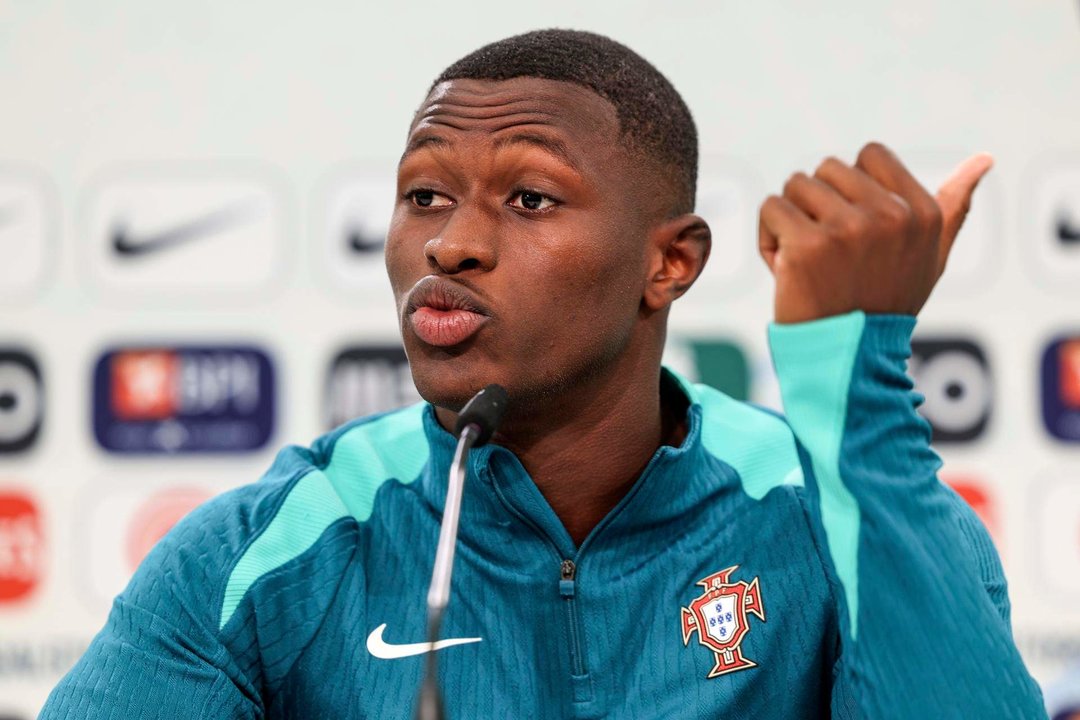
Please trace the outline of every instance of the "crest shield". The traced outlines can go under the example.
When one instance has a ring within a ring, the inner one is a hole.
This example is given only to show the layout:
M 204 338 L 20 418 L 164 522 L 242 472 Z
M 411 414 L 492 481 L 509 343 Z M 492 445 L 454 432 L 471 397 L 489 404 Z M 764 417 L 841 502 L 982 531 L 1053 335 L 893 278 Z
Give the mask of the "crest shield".
M 749 629 L 749 615 L 753 615 L 765 622 L 765 614 L 761 599 L 759 580 L 756 576 L 751 582 L 742 581 L 730 582 L 730 576 L 739 566 L 732 566 L 700 580 L 697 584 L 704 589 L 703 593 L 681 609 L 681 623 L 684 646 L 688 644 L 692 634 L 697 631 L 699 643 L 714 653 L 715 665 L 707 676 L 709 678 L 756 666 L 754 662 L 744 657 L 740 646 Z

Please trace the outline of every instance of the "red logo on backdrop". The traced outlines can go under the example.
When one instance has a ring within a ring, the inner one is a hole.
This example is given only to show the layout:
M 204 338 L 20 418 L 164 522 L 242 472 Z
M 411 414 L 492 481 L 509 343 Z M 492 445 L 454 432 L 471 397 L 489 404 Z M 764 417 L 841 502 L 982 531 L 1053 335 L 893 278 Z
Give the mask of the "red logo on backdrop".
M 157 350 L 119 352 L 111 360 L 110 366 L 112 385 L 111 407 L 116 416 L 123 420 L 163 420 L 174 416 L 177 411 L 178 399 L 177 394 L 178 358 L 174 352 Z
M 1059 369 L 1060 395 L 1063 404 L 1072 409 L 1080 409 L 1080 340 L 1074 339 L 1062 342 L 1058 349 Z
M 961 475 L 944 478 L 945 482 L 960 495 L 973 510 L 993 537 L 995 544 L 1000 544 L 996 504 L 986 485 L 975 477 Z
M 125 557 L 130 571 L 134 571 L 152 548 L 175 524 L 196 507 L 211 497 L 210 493 L 204 490 L 192 488 L 176 488 L 156 493 L 138 508 L 134 515 L 125 539 Z
M 41 518 L 37 506 L 29 496 L 13 491 L 0 491 L 0 603 L 19 601 L 30 595 L 39 584 L 44 573 L 44 542 Z
M 716 663 L 706 678 L 713 678 L 732 672 L 755 667 L 756 663 L 744 657 L 740 646 L 749 628 L 748 614 L 753 614 L 764 622 L 765 614 L 761 599 L 759 581 L 756 576 L 751 582 L 741 581 L 729 582 L 730 576 L 739 566 L 731 566 L 697 582 L 705 591 L 681 611 L 681 623 L 684 646 L 688 644 L 692 634 L 697 631 L 699 642 L 714 653 Z

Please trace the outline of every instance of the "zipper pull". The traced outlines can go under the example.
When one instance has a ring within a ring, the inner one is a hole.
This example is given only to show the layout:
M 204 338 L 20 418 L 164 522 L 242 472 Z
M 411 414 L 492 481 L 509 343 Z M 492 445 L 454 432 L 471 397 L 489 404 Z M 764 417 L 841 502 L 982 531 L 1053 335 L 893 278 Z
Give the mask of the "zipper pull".
M 572 560 L 567 559 L 562 561 L 560 572 L 560 576 L 559 591 L 561 596 L 565 598 L 573 598 L 575 593 L 575 587 L 576 565 Z

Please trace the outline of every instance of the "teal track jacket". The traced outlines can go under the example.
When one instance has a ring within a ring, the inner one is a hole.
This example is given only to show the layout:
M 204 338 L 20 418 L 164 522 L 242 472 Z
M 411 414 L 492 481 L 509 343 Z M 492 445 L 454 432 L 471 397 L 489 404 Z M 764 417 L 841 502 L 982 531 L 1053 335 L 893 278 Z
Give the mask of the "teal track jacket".
M 905 369 L 914 318 L 853 313 L 808 323 L 769 328 L 787 419 L 665 373 L 689 397 L 688 435 L 680 448 L 661 446 L 632 489 L 577 548 L 513 453 L 492 444 L 471 453 L 450 603 L 442 630 L 438 677 L 451 718 L 1045 718 L 1041 696 L 1012 642 L 1005 582 L 996 552 L 979 520 L 935 475 L 940 465 Z M 425 603 L 455 438 L 440 427 L 429 404 L 348 423 L 305 448 L 286 447 L 261 481 L 225 494 L 194 511 L 155 547 L 114 605 L 105 627 L 50 697 L 41 717 L 109 719 L 412 718 L 424 665 Z

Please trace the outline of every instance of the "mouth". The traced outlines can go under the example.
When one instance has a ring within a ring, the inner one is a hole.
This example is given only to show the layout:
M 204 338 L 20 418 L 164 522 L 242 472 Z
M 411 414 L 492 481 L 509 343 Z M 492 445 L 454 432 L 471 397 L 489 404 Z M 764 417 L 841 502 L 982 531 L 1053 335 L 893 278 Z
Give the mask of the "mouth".
M 472 293 L 457 283 L 434 276 L 427 276 L 419 281 L 407 294 L 404 315 L 405 321 L 421 341 L 434 347 L 450 347 L 461 344 L 476 334 L 490 318 L 489 312 Z

